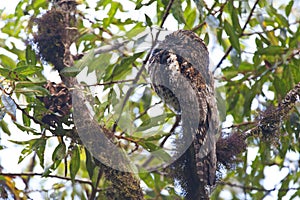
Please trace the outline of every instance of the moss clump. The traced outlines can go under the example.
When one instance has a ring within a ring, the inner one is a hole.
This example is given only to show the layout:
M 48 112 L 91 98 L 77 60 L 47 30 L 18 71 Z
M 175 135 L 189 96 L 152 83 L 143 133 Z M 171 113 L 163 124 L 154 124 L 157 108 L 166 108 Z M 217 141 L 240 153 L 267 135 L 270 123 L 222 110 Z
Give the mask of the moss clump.
M 65 26 L 64 17 L 63 13 L 57 10 L 53 9 L 46 13 L 40 18 L 37 19 L 38 28 L 38 32 L 34 36 L 34 40 L 38 47 L 40 56 L 46 61 L 52 63 L 56 69 L 60 71 L 60 70 L 64 68 L 64 62 L 63 62 L 65 51 L 64 41 L 66 35 L 65 30 Z

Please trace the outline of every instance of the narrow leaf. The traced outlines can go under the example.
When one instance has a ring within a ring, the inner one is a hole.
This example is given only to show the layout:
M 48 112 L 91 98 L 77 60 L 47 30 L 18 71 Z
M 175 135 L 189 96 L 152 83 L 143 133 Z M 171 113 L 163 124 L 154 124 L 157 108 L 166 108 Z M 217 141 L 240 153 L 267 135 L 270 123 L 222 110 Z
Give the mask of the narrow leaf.
M 147 26 L 151 27 L 152 26 L 152 22 L 150 18 L 147 14 L 145 14 L 146 24 Z
M 180 23 L 185 24 L 186 22 L 185 23 L 184 13 L 182 9 L 180 0 L 174 0 L 174 2 L 171 8 L 172 13 L 175 19 Z
M 73 149 L 71 158 L 70 167 L 70 175 L 73 182 L 74 180 L 76 175 L 80 167 L 80 153 L 79 149 L 77 145 L 75 145 Z
M 286 16 L 289 16 L 294 3 L 294 0 L 291 0 L 287 6 L 286 5 L 285 12 Z
M 11 134 L 10 129 L 8 127 L 7 123 L 3 120 L 0 121 L 0 126 L 3 132 L 7 134 L 9 137 Z
M 95 164 L 93 161 L 93 158 L 89 151 L 85 148 L 86 158 L 86 167 L 90 178 L 94 177 L 93 176 L 93 173 L 96 165 Z
M 236 33 L 236 32 L 232 26 L 231 26 L 225 19 L 224 24 L 225 31 L 229 37 L 230 42 L 234 49 L 235 48 L 239 54 L 240 52 L 240 48 L 239 37 Z
M 61 142 L 55 149 L 52 155 L 52 161 L 54 162 L 58 160 L 62 160 L 65 157 L 66 153 L 66 147 L 64 142 Z
M 37 62 L 36 57 L 36 55 L 34 51 L 33 51 L 31 46 L 29 44 L 26 48 L 26 60 L 28 65 L 33 65 L 35 66 Z
M 5 108 L 6 112 L 10 115 L 13 121 L 17 120 L 16 119 L 16 109 L 17 107 L 15 103 L 11 97 L 9 95 L 3 94 L 1 97 L 1 99 L 2 103 Z
M 280 55 L 284 53 L 285 49 L 283 47 L 279 46 L 268 46 L 268 47 L 260 49 L 258 49 L 257 53 L 261 55 L 263 54 L 266 55 Z
M 93 49 L 88 52 L 88 53 L 83 56 L 83 58 L 76 62 L 74 66 L 72 67 L 67 67 L 62 70 L 62 73 L 76 73 L 80 72 L 83 68 L 87 66 L 93 61 L 94 57 L 94 49 Z
M 114 79 L 118 80 L 119 79 L 127 75 L 127 74 L 132 68 L 131 64 L 139 57 L 145 52 L 141 52 L 133 55 L 134 56 L 127 57 L 121 60 L 121 62 L 114 67 L 112 75 L 113 75 Z

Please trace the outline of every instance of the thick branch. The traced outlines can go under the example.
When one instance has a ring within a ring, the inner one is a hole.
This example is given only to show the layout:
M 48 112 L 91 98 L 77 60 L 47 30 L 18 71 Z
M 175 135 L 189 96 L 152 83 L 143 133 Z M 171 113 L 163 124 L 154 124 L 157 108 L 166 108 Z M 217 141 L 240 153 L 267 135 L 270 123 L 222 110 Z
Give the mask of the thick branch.
M 246 125 L 250 125 L 253 127 L 243 132 L 235 132 L 231 134 L 227 137 L 219 137 L 217 144 L 217 156 L 218 162 L 228 167 L 236 161 L 236 156 L 245 151 L 247 146 L 246 141 L 247 138 L 253 136 L 260 136 L 261 132 L 265 138 L 276 138 L 276 134 L 280 128 L 281 122 L 289 116 L 290 112 L 294 107 L 296 101 L 299 100 L 300 94 L 300 81 L 295 87 L 288 92 L 283 100 L 279 104 L 276 108 L 268 109 L 259 116 L 257 121 L 253 122 L 247 122 L 237 126 L 231 126 L 234 127 L 238 127 Z

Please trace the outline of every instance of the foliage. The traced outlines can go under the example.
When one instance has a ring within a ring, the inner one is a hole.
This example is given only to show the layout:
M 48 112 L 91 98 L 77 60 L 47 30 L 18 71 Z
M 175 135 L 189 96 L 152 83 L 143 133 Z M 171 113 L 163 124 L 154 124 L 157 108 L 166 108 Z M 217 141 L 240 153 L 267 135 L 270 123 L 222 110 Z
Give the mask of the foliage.
M 135 155 L 136 164 L 142 166 L 150 152 L 156 151 L 160 159 L 168 161 L 169 156 L 161 147 L 170 135 L 170 129 L 176 120 L 174 115 L 159 99 L 152 90 L 144 64 L 151 49 L 151 42 L 147 36 L 164 27 L 171 29 L 191 29 L 201 36 L 209 47 L 216 79 L 221 87 L 217 88 L 220 106 L 222 115 L 224 136 L 236 133 L 243 134 L 255 127 L 260 118 L 265 116 L 284 99 L 286 94 L 300 81 L 299 65 L 300 49 L 299 2 L 291 0 L 287 2 L 263 0 L 250 1 L 218 0 L 211 5 L 205 0 L 174 0 L 167 16 L 168 0 L 148 1 L 138 0 L 134 1 L 98 0 L 95 5 L 88 0 L 78 1 L 77 26 L 78 35 L 73 46 L 75 65 L 61 71 L 61 76 L 72 76 L 85 73 L 95 77 L 95 82 L 82 82 L 86 89 L 85 93 L 93 97 L 95 117 L 99 124 L 112 131 L 117 139 L 117 143 L 130 155 Z M 62 65 L 63 60 L 56 60 L 59 56 L 55 55 L 45 58 L 37 56 L 44 49 L 37 49 L 36 43 L 44 40 L 36 36 L 37 32 L 47 33 L 47 30 L 38 30 L 37 25 L 44 22 L 38 20 L 53 4 L 45 0 L 25 0 L 19 2 L 13 14 L 7 14 L 5 9 L 0 11 L 1 19 L 0 51 L 6 53 L 0 54 L 1 102 L 0 118 L 1 132 L 0 138 L 23 131 L 28 134 L 28 141 L 19 140 L 9 141 L 24 147 L 19 156 L 19 163 L 28 162 L 28 158 L 33 157 L 24 173 L 12 176 L 5 173 L 8 169 L 0 170 L 0 194 L 3 198 L 12 196 L 27 200 L 36 188 L 31 188 L 29 177 L 34 176 L 55 177 L 52 188 L 46 190 L 43 186 L 38 189 L 44 198 L 87 198 L 96 191 L 100 200 L 112 191 L 110 182 L 81 143 L 68 110 L 57 113 L 43 100 L 52 98 L 54 94 L 52 90 L 46 87 L 49 76 L 43 72 L 54 60 Z M 235 164 L 228 166 L 220 166 L 220 180 L 211 197 L 218 199 L 231 199 L 296 198 L 300 196 L 299 143 L 300 115 L 297 105 L 280 123 L 280 129 L 266 137 L 259 135 L 247 137 L 247 150 L 235 158 Z M 181 196 L 175 192 L 174 183 L 160 170 L 152 172 L 145 172 L 137 174 L 145 186 L 144 199 L 173 199 Z M 121 44 L 121 47 L 104 53 L 98 53 L 100 46 L 112 46 Z M 267 175 L 272 170 L 281 172 L 270 186 L 270 179 Z M 22 178 L 27 188 L 18 188 L 14 179 L 18 176 Z M 59 49 L 63 55 L 62 44 L 53 42 L 51 46 L 52 50 Z M 56 25 L 56 32 L 50 34 L 54 41 L 58 40 L 55 35 L 64 35 Z M 43 173 L 35 173 L 34 168 L 43 168 Z M 51 153 L 51 160 L 46 158 L 46 151 Z M 71 181 L 71 185 L 62 185 L 67 181 Z M 45 116 L 53 116 L 46 122 Z M 30 178 L 43 184 L 40 179 Z M 14 123 L 14 132 L 9 128 Z M 216 55 L 221 51 L 223 57 Z M 93 91 L 101 95 L 92 95 Z M 34 162 L 37 155 L 39 162 Z M 162 111 L 154 113 L 154 109 Z M 296 155 L 296 159 L 290 155 Z

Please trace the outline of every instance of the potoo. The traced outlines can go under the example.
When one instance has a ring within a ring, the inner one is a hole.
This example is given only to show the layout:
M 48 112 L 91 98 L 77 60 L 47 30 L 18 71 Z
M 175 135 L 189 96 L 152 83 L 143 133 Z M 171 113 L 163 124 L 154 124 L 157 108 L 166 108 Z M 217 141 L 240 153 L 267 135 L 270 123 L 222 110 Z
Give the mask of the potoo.
M 209 70 L 209 58 L 207 49 L 204 43 L 194 32 L 185 30 L 179 30 L 167 36 L 153 51 L 148 63 L 150 78 L 154 89 L 157 94 L 167 105 L 167 106 L 181 118 L 182 134 L 181 139 L 185 142 L 177 142 L 178 147 L 186 146 L 185 150 L 178 160 L 174 164 L 172 170 L 174 171 L 173 176 L 176 180 L 180 182 L 181 186 L 185 191 L 185 199 L 208 199 L 209 193 L 209 186 L 215 185 L 216 161 L 216 143 L 215 137 L 218 132 L 218 128 L 219 124 L 217 107 L 214 92 L 214 88 L 213 77 Z

